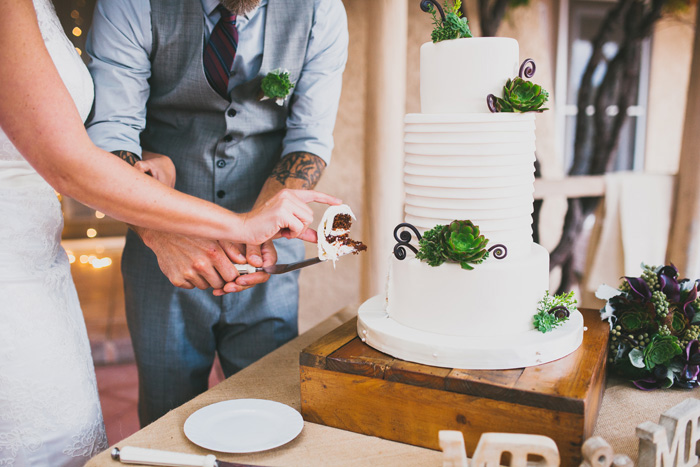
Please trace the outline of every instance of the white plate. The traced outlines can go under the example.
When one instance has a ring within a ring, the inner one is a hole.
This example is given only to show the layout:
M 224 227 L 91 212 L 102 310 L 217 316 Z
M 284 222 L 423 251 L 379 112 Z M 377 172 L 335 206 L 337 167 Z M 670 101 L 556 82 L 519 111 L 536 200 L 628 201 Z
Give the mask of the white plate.
M 304 422 L 300 413 L 287 405 L 274 401 L 258 399 L 238 399 L 220 402 L 202 408 L 190 415 L 184 425 L 184 433 L 189 440 L 203 448 L 219 452 L 234 453 L 246 453 L 262 451 L 281 446 L 292 440 L 302 431 Z

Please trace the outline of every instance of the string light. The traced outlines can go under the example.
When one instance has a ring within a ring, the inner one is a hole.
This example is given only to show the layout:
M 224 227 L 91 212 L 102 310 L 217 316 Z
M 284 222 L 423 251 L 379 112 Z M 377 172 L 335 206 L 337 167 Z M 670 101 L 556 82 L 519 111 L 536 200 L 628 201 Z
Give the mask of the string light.
M 95 213 L 95 217 L 98 219 L 103 219 L 105 216 L 105 214 L 99 211 L 96 211 Z
M 79 263 L 92 266 L 95 269 L 101 269 L 109 267 L 113 264 L 113 260 L 109 257 L 97 257 L 96 255 L 92 255 L 83 254 L 78 258 Z M 73 252 L 67 251 L 68 258 L 70 263 L 72 264 L 76 262 L 76 258 Z
M 74 36 L 79 37 L 82 35 L 82 29 L 76 26 L 77 27 L 73 28 L 72 33 Z
M 89 262 L 95 269 L 99 269 L 111 266 L 112 262 L 111 258 L 107 257 L 103 258 L 96 258 Z
M 92 228 L 89 228 L 86 233 L 87 237 L 90 238 L 94 238 L 97 236 L 97 232 L 96 229 Z

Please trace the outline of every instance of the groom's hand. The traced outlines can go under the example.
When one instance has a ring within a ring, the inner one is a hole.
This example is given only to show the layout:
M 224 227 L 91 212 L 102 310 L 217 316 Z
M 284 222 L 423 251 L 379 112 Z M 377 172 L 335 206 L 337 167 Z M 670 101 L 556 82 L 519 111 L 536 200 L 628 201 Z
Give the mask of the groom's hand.
M 238 245 L 237 251 L 245 252 L 245 262 L 255 267 L 262 267 L 275 265 L 277 261 L 277 253 L 272 241 L 270 240 L 261 245 Z M 251 274 L 239 275 L 235 280 L 224 285 L 221 289 L 217 289 L 213 292 L 215 296 L 221 296 L 230 293 L 234 293 L 265 282 L 270 278 L 269 274 L 262 272 L 256 272 Z
M 217 289 L 222 289 L 226 283 L 234 282 L 239 274 L 233 263 L 243 264 L 247 260 L 235 244 L 229 242 L 221 243 L 204 239 L 192 238 L 174 234 L 140 228 L 135 228 L 137 232 L 148 247 L 156 254 L 161 271 L 165 274 L 173 285 L 187 289 L 197 288 L 202 289 L 212 288 Z

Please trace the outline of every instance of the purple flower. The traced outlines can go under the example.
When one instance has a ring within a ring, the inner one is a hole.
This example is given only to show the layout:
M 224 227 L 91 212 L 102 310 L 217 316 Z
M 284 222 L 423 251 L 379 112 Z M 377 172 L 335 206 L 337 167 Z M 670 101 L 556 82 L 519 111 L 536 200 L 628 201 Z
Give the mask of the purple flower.
M 698 377 L 700 374 L 700 342 L 697 340 L 692 340 L 687 345 L 682 356 L 684 365 L 681 375 L 682 380 L 691 383 L 698 384 Z
M 652 298 L 652 293 L 648 285 L 642 278 L 624 277 L 631 289 L 631 292 L 633 296 L 640 299 L 644 302 L 648 301 Z
M 652 371 L 651 375 L 645 378 L 633 381 L 633 384 L 639 389 L 647 391 L 664 388 L 670 388 L 673 384 L 673 376 L 671 371 L 664 365 L 657 365 Z
M 680 301 L 680 285 L 677 279 L 678 272 L 674 265 L 669 266 L 664 266 L 657 275 L 659 280 L 659 284 L 662 292 L 666 295 L 667 300 L 672 303 Z

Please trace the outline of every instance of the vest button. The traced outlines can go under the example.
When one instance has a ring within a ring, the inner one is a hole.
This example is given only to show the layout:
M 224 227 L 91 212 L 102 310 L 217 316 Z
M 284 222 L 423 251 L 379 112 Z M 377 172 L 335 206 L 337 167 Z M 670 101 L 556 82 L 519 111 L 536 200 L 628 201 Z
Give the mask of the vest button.
M 224 168 L 227 164 L 225 160 L 218 160 L 216 163 L 217 167 L 220 168 Z
M 225 191 L 221 190 L 218 190 L 216 194 L 218 198 L 223 198 L 225 195 L 226 194 Z
M 233 140 L 233 137 L 230 135 L 226 135 L 223 139 L 224 142 L 229 143 Z
M 237 113 L 238 112 L 234 109 L 232 108 L 228 110 L 227 115 L 230 117 L 235 117 Z

